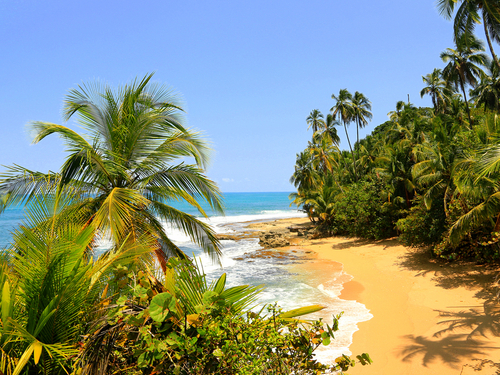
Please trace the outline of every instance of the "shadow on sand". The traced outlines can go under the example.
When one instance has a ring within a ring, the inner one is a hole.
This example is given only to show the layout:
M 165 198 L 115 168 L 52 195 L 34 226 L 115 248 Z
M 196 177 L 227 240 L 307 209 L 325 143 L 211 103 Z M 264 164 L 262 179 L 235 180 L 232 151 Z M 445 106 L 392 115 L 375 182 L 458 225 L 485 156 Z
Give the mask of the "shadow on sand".
M 476 306 L 451 306 L 446 310 L 436 310 L 439 314 L 440 319 L 436 327 L 436 332 L 430 337 L 416 336 L 405 336 L 406 343 L 400 350 L 399 354 L 405 362 L 414 360 L 418 357 L 422 356 L 422 365 L 426 366 L 436 360 L 440 360 L 453 368 L 458 368 L 458 364 L 466 360 L 476 361 L 476 364 L 469 364 L 465 366 L 469 367 L 496 364 L 489 360 L 476 358 L 486 355 L 485 350 L 499 349 L 488 344 L 488 337 L 500 336 L 500 315 L 498 267 L 461 262 L 451 263 L 443 263 L 432 258 L 429 251 L 411 249 L 398 259 L 398 264 L 402 267 L 416 272 L 416 277 L 429 275 L 439 288 L 452 289 L 460 287 L 477 290 L 475 297 L 482 301 Z
M 386 248 L 397 246 L 402 246 L 397 239 L 398 238 L 379 240 L 373 240 L 358 238 L 344 238 L 342 241 L 331 246 L 332 250 L 342 250 L 347 249 L 352 247 L 353 248 L 365 246 L 383 246 L 384 250 Z
M 452 334 L 440 339 L 409 335 L 403 337 L 408 343 L 402 348 L 399 354 L 402 358 L 403 362 L 410 362 L 416 357 L 422 357 L 422 365 L 426 367 L 435 361 L 439 360 L 453 368 L 460 368 L 460 365 L 464 359 L 468 359 L 474 356 L 479 356 L 487 354 L 484 350 L 489 349 L 500 349 L 495 347 L 490 346 L 485 342 L 467 339 L 467 335 Z

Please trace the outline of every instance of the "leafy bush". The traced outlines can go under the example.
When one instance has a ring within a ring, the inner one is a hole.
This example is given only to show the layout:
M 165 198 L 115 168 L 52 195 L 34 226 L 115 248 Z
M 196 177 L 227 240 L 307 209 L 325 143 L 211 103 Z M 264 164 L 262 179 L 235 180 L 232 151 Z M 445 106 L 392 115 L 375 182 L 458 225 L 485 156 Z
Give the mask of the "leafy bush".
M 432 204 L 430 209 L 426 208 L 421 197 L 417 196 L 413 201 L 414 205 L 409 211 L 406 217 L 398 220 L 396 224 L 397 228 L 400 232 L 399 241 L 406 246 L 413 246 L 432 245 L 437 243 L 441 240 L 442 236 L 446 229 L 446 217 L 443 206 L 440 202 L 436 202 L 436 204 Z
M 175 261 L 170 267 L 163 285 L 143 272 L 127 274 L 129 285 L 97 324 L 94 334 L 88 338 L 85 349 L 81 353 L 75 373 L 82 374 L 113 373 L 130 374 L 296 374 L 314 374 L 328 370 L 346 370 L 355 363 L 349 357 L 343 356 L 332 366 L 323 365 L 313 359 L 314 350 L 321 345 L 328 345 L 338 327 L 338 316 L 334 318 L 333 328 L 319 321 L 308 323 L 292 318 L 322 308 L 318 306 L 283 312 L 276 306 L 267 307 L 268 314 L 246 310 L 246 306 L 256 295 L 258 288 L 242 286 L 225 289 L 225 276 L 208 286 L 205 277 L 187 263 Z M 365 354 L 357 357 L 361 364 L 371 363 L 369 356 Z
M 438 257 L 451 261 L 459 259 L 466 260 L 472 260 L 479 263 L 484 263 L 497 262 L 500 258 L 500 233 L 494 231 L 494 222 L 486 222 L 479 225 L 473 225 L 469 226 L 469 233 L 461 237 L 458 242 L 453 243 L 450 238 L 449 228 L 457 221 L 459 217 L 466 214 L 469 206 L 475 205 L 467 200 L 454 199 L 450 203 L 448 209 L 448 215 L 446 218 L 446 229 L 441 241 L 433 247 L 433 253 Z
M 391 205 L 387 205 L 385 201 L 381 197 L 382 188 L 379 183 L 366 181 L 349 185 L 343 188 L 343 192 L 335 197 L 334 209 L 333 230 L 334 233 L 345 234 L 373 239 L 387 238 L 395 234 L 393 222 L 395 221 L 396 214 Z

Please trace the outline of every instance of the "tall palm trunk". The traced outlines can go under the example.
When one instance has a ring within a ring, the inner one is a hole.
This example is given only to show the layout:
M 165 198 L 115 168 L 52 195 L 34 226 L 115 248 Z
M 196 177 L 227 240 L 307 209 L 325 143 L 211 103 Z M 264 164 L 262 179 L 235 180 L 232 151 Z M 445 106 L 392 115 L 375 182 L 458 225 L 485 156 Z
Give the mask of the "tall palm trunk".
M 360 125 L 358 120 L 356 123 L 357 133 L 357 142 L 358 148 L 356 152 L 356 158 L 359 162 L 360 158 L 359 153 L 359 129 Z
M 469 120 L 469 127 L 471 127 L 472 126 L 472 122 L 469 105 L 468 102 L 465 89 L 464 81 L 461 74 L 459 74 L 460 85 L 464 96 L 464 100 L 466 105 L 466 108 Z
M 348 135 L 347 128 L 345 120 L 343 123 L 346 135 L 351 153 L 353 161 L 354 173 L 355 180 L 357 183 L 358 178 L 357 175 L 356 162 L 353 150 L 351 144 L 350 139 Z
M 492 44 L 488 30 L 486 26 L 486 22 L 484 22 L 484 17 L 483 15 L 483 20 L 484 30 L 489 48 L 492 56 L 496 64 L 499 68 L 500 70 L 500 63 L 495 53 L 494 52 Z

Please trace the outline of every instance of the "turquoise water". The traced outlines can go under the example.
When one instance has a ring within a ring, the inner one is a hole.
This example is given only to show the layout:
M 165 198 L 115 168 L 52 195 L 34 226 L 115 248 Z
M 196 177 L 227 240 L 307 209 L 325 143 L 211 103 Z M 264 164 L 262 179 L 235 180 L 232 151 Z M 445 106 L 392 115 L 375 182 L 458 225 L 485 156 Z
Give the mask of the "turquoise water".
M 296 211 L 296 206 L 290 207 L 289 192 L 254 192 L 250 193 L 224 193 L 225 216 L 256 215 L 271 211 Z M 193 207 L 186 203 L 180 202 L 175 202 L 171 205 L 193 215 L 198 215 L 198 212 Z M 202 206 L 209 216 L 218 215 L 211 212 L 207 204 L 202 203 Z
M 8 209 L 0 215 L 0 248 L 5 248 L 10 242 L 12 237 L 11 232 L 21 223 L 24 216 L 24 211 L 22 207 L 15 207 Z
M 278 212 L 282 214 L 291 213 L 295 214 L 297 212 L 296 208 L 290 207 L 290 201 L 288 198 L 289 192 L 259 192 L 255 193 L 224 193 L 225 216 L 228 217 L 251 215 L 262 215 L 267 213 Z M 24 216 L 24 210 L 22 206 L 10 208 L 0 215 L 0 248 L 7 246 L 11 240 L 11 231 L 21 223 Z M 192 206 L 184 202 L 172 202 L 172 206 L 195 216 L 200 216 L 199 212 Z M 219 214 L 213 213 L 207 203 L 202 203 L 203 208 L 209 216 L 222 216 Z

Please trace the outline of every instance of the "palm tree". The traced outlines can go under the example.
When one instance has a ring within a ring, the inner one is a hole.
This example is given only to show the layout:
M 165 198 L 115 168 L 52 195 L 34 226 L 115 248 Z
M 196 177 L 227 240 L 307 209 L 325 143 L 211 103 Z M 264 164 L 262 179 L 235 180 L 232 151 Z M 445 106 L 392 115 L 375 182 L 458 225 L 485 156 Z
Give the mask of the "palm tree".
M 475 100 L 476 106 L 484 105 L 484 111 L 489 110 L 497 112 L 500 110 L 500 79 L 499 70 L 497 66 L 494 62 L 490 62 L 488 67 L 489 74 L 486 74 L 481 77 L 481 80 L 477 86 L 471 92 L 471 98 Z
M 367 119 L 372 119 L 371 107 L 371 103 L 363 94 L 356 91 L 353 97 L 351 102 L 352 108 L 352 120 L 356 123 L 357 137 L 357 160 L 360 160 L 359 153 L 359 129 L 364 127 L 368 124 Z
M 379 174 L 384 176 L 392 186 L 393 203 L 406 204 L 407 209 L 411 208 L 411 203 L 414 196 L 415 186 L 411 174 L 411 169 L 414 163 L 413 156 L 413 148 L 410 140 L 404 139 L 398 142 L 386 144 L 384 148 L 383 154 L 376 159 L 376 163 L 381 166 L 375 169 Z
M 441 69 L 435 68 L 432 73 L 422 77 L 423 81 L 426 85 L 420 92 L 421 98 L 425 95 L 430 95 L 431 97 L 435 113 L 441 112 L 444 110 L 445 104 L 449 99 L 450 93 L 446 83 L 442 78 L 442 73 Z
M 79 123 L 87 132 L 83 136 L 65 126 L 43 122 L 34 122 L 35 144 L 55 132 L 65 141 L 69 154 L 59 174 L 33 172 L 18 166 L 12 167 L 0 177 L 0 194 L 4 196 L 4 207 L 23 200 L 28 202 L 37 196 L 43 187 L 49 184 L 53 191 L 71 191 L 75 197 L 71 210 L 85 213 L 88 223 L 93 225 L 102 234 L 109 234 L 116 245 L 127 239 L 132 242 L 146 234 L 157 241 L 156 253 L 162 265 L 169 254 L 186 257 L 182 251 L 171 241 L 165 232 L 163 223 L 170 223 L 179 228 L 216 260 L 220 254 L 219 243 L 210 227 L 198 219 L 171 206 L 172 201 L 184 200 L 206 215 L 199 203 L 199 199 L 206 201 L 212 209 L 222 212 L 221 194 L 216 185 L 203 174 L 203 169 L 208 161 L 209 149 L 200 134 L 182 126 L 182 109 L 168 88 L 149 82 L 154 74 L 150 74 L 114 91 L 108 86 L 84 85 L 70 91 L 64 102 L 63 112 L 65 121 L 77 114 Z M 193 157 L 196 164 L 175 163 L 178 158 Z
M 328 135 L 322 137 L 308 147 L 311 157 L 311 161 L 313 166 L 317 171 L 321 171 L 325 175 L 332 172 L 333 168 L 337 163 L 335 156 L 339 151 L 336 145 L 332 141 Z
M 41 194 L 28 205 L 27 216 L 21 226 L 13 232 L 13 242 L 10 248 L 4 251 L 7 257 L 0 267 L 0 280 L 2 287 L 0 298 L 1 311 L 0 322 L 0 363 L 8 364 L 1 369 L 2 373 L 18 374 L 23 373 L 55 374 L 68 373 L 70 358 L 78 354 L 78 346 L 88 329 L 87 325 L 94 316 L 95 308 L 101 305 L 103 291 L 113 267 L 129 265 L 137 256 L 145 254 L 149 249 L 139 242 L 125 244 L 117 251 L 111 251 L 94 261 L 89 255 L 95 236 L 95 229 L 91 226 L 85 225 L 84 217 L 64 215 L 64 207 L 71 202 L 72 196 Z
M 290 194 L 289 198 L 294 200 L 294 204 L 303 208 L 312 222 L 317 222 L 325 229 L 330 230 L 329 226 L 334 216 L 334 210 L 335 196 L 340 192 L 334 180 L 334 177 L 330 174 L 324 174 L 320 176 L 321 180 L 315 188 L 302 192 Z
M 338 96 L 333 95 L 331 96 L 337 103 L 330 109 L 333 119 L 339 121 L 343 124 L 345 131 L 347 139 L 352 156 L 354 166 L 354 170 L 355 180 L 357 181 L 356 161 L 347 130 L 347 125 L 353 120 L 352 96 L 347 89 L 340 89 Z
M 418 187 L 422 189 L 423 193 L 423 201 L 428 210 L 434 201 L 442 202 L 444 212 L 448 217 L 448 203 L 453 194 L 455 188 L 453 182 L 452 175 L 455 159 L 460 153 L 453 141 L 460 129 L 460 124 L 454 121 L 449 123 L 443 122 L 438 116 L 433 123 L 432 131 L 430 135 L 431 139 L 427 139 L 423 142 L 416 145 L 415 151 L 417 162 L 412 168 L 412 176 Z
M 500 63 L 494 52 L 491 39 L 499 43 L 500 41 L 500 3 L 496 0 L 459 0 L 461 4 L 456 13 L 454 24 L 454 38 L 456 43 L 465 34 L 473 35 L 476 24 L 481 23 L 482 18 L 485 33 L 491 54 L 497 66 L 500 68 Z M 437 0 L 438 8 L 441 14 L 447 19 L 451 19 L 454 12 L 457 0 Z
M 318 110 L 314 109 L 307 118 L 306 121 L 308 125 L 308 129 L 312 127 L 313 133 L 315 133 L 319 130 L 325 128 L 325 123 L 323 118 L 323 114 Z
M 462 151 L 453 168 L 453 181 L 456 186 L 456 195 L 460 201 L 461 215 L 453 224 L 450 229 L 448 238 L 452 245 L 457 245 L 463 239 L 469 237 L 478 228 L 483 232 L 500 232 L 500 192 L 498 183 L 500 166 L 500 150 L 498 146 L 498 136 L 500 132 L 500 119 L 497 113 L 488 113 L 474 129 L 472 137 L 480 143 L 474 149 L 467 149 Z M 492 237 L 497 236 L 493 233 Z
M 454 84 L 456 88 L 460 87 L 463 93 L 470 124 L 472 124 L 469 105 L 467 99 L 465 88 L 466 85 L 476 86 L 478 77 L 485 73 L 481 70 L 480 66 L 486 64 L 488 59 L 486 55 L 482 53 L 484 49 L 482 42 L 476 39 L 473 35 L 464 33 L 456 42 L 456 49 L 448 48 L 441 53 L 441 59 L 448 63 L 443 70 L 443 77 L 449 82 Z
M 340 142 L 340 138 L 338 135 L 336 126 L 340 125 L 340 122 L 336 121 L 332 115 L 331 113 L 327 115 L 325 124 L 326 130 L 331 140 L 334 144 L 338 146 Z
M 310 151 L 307 149 L 302 152 L 296 155 L 296 161 L 295 168 L 294 172 L 290 178 L 290 183 L 294 185 L 297 189 L 300 192 L 312 189 L 316 186 L 317 174 L 315 170 L 312 165 L 312 156 Z

